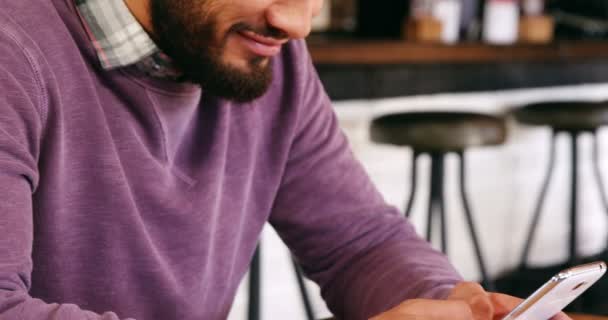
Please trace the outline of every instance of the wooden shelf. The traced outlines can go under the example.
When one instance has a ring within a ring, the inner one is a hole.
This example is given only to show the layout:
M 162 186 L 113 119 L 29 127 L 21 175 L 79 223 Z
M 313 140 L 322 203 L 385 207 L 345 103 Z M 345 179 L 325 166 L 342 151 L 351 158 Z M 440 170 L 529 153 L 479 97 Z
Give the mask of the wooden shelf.
M 402 41 L 370 41 L 338 40 L 332 41 L 312 38 L 307 42 L 315 65 L 370 65 L 405 64 L 429 64 L 434 63 L 467 64 L 501 62 L 512 62 L 523 61 L 530 62 L 583 60 L 588 59 L 608 59 L 608 42 L 588 41 L 566 41 L 558 42 L 547 45 L 529 45 L 495 46 L 476 43 L 466 43 L 453 45 L 419 44 Z

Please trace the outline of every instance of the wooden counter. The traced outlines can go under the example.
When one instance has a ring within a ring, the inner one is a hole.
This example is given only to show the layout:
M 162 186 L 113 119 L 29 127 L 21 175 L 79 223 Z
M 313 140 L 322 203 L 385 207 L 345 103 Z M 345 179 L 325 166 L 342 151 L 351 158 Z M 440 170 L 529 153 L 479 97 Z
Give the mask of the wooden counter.
M 434 45 L 409 43 L 402 41 L 376 41 L 330 40 L 312 37 L 308 42 L 310 52 L 319 74 L 331 98 L 335 100 L 356 99 L 371 99 L 435 93 L 485 91 L 537 87 L 544 87 L 608 82 L 608 42 L 559 42 L 548 45 L 491 46 L 482 44 Z
M 419 44 L 402 41 L 364 41 L 342 40 L 336 41 L 322 40 L 313 38 L 307 42 L 315 64 L 322 65 L 326 64 L 339 65 L 378 65 L 395 64 L 462 63 L 515 62 L 513 61 L 539 62 L 560 61 L 565 62 L 588 59 L 608 59 L 608 42 L 559 42 L 547 45 L 529 45 L 495 46 L 473 43 L 469 44 L 447 45 Z

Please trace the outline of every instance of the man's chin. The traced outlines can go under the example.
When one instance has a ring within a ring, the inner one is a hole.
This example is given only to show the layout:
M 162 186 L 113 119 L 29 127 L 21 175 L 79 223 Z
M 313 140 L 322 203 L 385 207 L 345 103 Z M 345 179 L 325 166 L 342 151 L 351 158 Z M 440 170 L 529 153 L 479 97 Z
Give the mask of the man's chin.
M 269 65 L 270 59 L 266 57 L 253 56 L 245 59 L 240 59 L 236 61 L 223 61 L 222 64 L 235 72 L 240 72 L 244 76 L 254 76 L 255 73 L 264 72 L 268 72 Z
M 209 75 L 201 75 L 195 79 L 190 79 L 196 81 L 190 81 L 199 85 L 210 94 L 217 97 L 237 102 L 250 102 L 264 95 L 269 88 L 272 81 L 272 73 L 269 67 L 263 70 L 255 70 L 247 72 L 238 71 L 233 68 L 229 72 L 213 73 Z

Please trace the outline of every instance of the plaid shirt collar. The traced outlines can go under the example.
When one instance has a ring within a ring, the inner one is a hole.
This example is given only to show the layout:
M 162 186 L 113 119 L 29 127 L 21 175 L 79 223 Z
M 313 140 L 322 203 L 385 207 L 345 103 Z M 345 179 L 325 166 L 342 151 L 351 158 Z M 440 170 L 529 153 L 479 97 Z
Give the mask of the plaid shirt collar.
M 158 47 L 132 14 L 123 0 L 75 0 L 77 12 L 96 51 L 103 68 L 108 70 L 135 65 L 142 71 L 151 76 L 162 78 L 177 78 L 180 74 L 172 65 L 171 61 Z

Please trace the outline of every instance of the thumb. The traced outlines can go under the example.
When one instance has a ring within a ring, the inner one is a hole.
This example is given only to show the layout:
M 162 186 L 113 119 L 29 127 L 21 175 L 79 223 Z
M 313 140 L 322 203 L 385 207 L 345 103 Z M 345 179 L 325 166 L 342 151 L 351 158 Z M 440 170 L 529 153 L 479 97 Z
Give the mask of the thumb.
M 448 297 L 448 300 L 463 300 L 468 304 L 473 314 L 474 320 L 479 320 L 492 319 L 494 312 L 494 307 L 491 301 L 488 293 L 484 290 L 482 286 L 477 283 L 471 282 L 462 282 L 454 288 Z
M 495 312 L 495 316 L 502 318 L 512 311 L 516 307 L 520 304 L 522 300 L 517 298 L 502 294 L 496 293 L 490 293 L 490 298 L 493 304 Z

